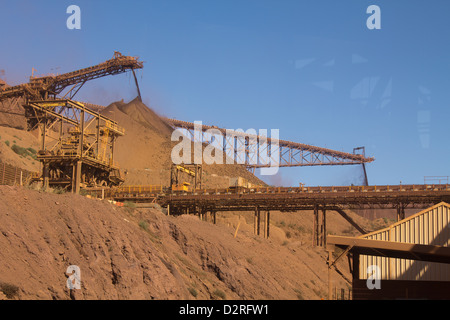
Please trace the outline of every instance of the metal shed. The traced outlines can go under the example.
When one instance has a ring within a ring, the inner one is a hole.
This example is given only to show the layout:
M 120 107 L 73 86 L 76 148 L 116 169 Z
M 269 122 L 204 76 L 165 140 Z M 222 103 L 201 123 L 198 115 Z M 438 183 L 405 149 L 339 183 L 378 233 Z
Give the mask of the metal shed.
M 450 205 L 442 202 L 400 221 L 384 229 L 357 237 L 327 236 L 329 289 L 332 282 L 331 269 L 334 268 L 340 273 L 336 266 L 336 262 L 346 255 L 349 259 L 349 265 L 352 276 L 352 289 L 353 299 L 450 299 Z M 344 251 L 337 258 L 333 259 L 334 248 L 339 248 Z M 379 282 L 377 287 L 372 286 L 373 282 Z M 328 294 L 331 298 L 331 290 Z
M 450 205 L 444 202 L 438 204 L 411 216 L 392 225 L 387 228 L 358 237 L 360 238 L 374 240 L 379 240 L 415 244 L 445 246 L 449 248 L 450 240 Z M 367 272 L 369 266 L 374 265 L 378 266 L 380 272 L 379 277 L 384 280 L 413 280 L 436 281 L 450 281 L 450 265 L 446 264 L 440 263 L 385 257 L 362 255 L 360 257 L 360 279 L 366 279 L 370 276 Z

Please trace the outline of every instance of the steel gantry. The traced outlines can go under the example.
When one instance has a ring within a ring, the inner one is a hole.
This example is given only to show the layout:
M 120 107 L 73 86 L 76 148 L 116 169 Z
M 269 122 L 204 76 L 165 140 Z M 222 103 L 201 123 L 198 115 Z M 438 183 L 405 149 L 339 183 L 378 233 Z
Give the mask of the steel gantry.
M 40 131 L 40 141 L 41 145 L 37 157 L 43 165 L 41 180 L 45 186 L 68 188 L 78 193 L 81 187 L 114 186 L 123 183 L 118 164 L 114 160 L 114 150 L 115 142 L 119 136 L 123 136 L 125 132 L 116 122 L 87 108 L 79 102 L 68 100 L 49 100 L 47 101 L 31 101 L 24 106 L 28 120 Z
M 171 192 L 184 191 L 188 191 L 190 188 L 193 193 L 198 189 L 202 189 L 202 180 L 203 172 L 202 165 L 198 165 L 194 164 L 190 165 L 180 165 L 172 164 L 171 168 L 170 179 L 170 183 L 169 187 Z M 187 176 L 189 180 L 193 181 L 192 188 L 190 183 L 182 180 L 179 174 L 184 174 L 184 176 Z
M 326 245 L 326 237 L 327 233 L 326 216 L 327 211 L 335 211 L 363 235 L 368 232 L 347 214 L 345 210 L 364 209 L 397 209 L 398 215 L 398 220 L 405 219 L 405 208 L 425 208 L 443 201 L 450 201 L 450 185 L 398 185 L 396 186 L 335 186 L 327 187 L 258 187 L 239 192 L 233 192 L 229 189 L 213 189 L 197 190 L 195 194 L 161 194 L 156 197 L 156 202 L 163 207 L 170 208 L 171 214 L 197 213 L 203 215 L 209 212 L 215 215 L 217 212 L 240 211 L 255 212 L 255 233 L 260 235 L 260 212 L 265 212 L 264 220 L 264 235 L 269 236 L 270 212 L 277 211 L 287 212 L 308 211 L 314 211 L 313 232 L 313 245 Z M 144 198 L 134 198 L 138 201 L 145 201 Z M 130 197 L 121 200 L 134 200 Z M 120 196 L 115 199 L 120 200 Z

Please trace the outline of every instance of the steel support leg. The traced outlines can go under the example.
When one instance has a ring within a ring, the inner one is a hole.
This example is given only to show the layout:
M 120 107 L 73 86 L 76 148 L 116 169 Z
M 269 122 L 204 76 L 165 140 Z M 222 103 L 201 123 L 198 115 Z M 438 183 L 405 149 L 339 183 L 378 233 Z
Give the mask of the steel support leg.
M 259 235 L 260 235 L 260 223 L 261 221 L 260 210 L 261 209 L 257 208 L 256 217 L 256 234 Z
M 257 228 L 258 222 L 258 207 L 255 207 L 254 218 L 254 234 L 257 235 L 258 233 L 258 226 Z
M 326 226 L 326 210 L 324 209 L 322 209 L 322 217 L 321 234 L 321 246 L 326 247 L 326 239 L 327 235 Z
M 397 208 L 397 221 L 399 221 L 405 219 L 405 209 L 403 205 L 401 203 Z
M 74 184 L 74 192 L 77 194 L 79 194 L 80 190 L 81 177 L 82 163 L 81 161 L 77 161 L 77 162 L 74 166 L 75 175 Z
M 313 227 L 313 246 L 317 246 L 319 243 L 319 210 L 317 205 L 316 204 L 314 208 Z
M 43 188 L 46 189 L 49 187 L 49 165 L 48 163 L 44 163 L 43 168 Z

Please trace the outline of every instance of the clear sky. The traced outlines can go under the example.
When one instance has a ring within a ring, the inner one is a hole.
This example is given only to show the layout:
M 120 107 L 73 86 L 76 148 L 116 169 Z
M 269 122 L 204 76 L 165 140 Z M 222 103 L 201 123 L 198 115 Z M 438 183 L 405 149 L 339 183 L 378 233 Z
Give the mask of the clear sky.
M 33 67 L 37 70 L 34 74 L 62 73 L 96 64 L 111 58 L 116 49 L 126 55 L 139 56 L 145 63 L 144 69 L 138 72 L 143 101 L 164 116 L 234 129 L 280 129 L 280 138 L 348 152 L 359 146 L 366 146 L 366 155 L 376 157 L 375 162 L 367 165 L 369 184 L 423 183 L 425 176 L 450 176 L 450 122 L 450 2 L 446 0 L 404 0 L 386 1 L 364 0 L 238 0 L 80 1 L 12 1 L 0 0 L 0 76 L 10 84 L 27 82 Z M 342 185 L 360 182 L 361 168 L 357 166 L 333 167 L 284 168 L 278 176 L 264 179 L 271 184 L 296 185 L 301 182 L 311 185 Z M 105 105 L 119 99 L 130 100 L 137 95 L 130 73 L 91 81 L 77 94 L 77 99 Z M 81 30 L 70 30 L 66 28 L 67 8 L 72 3 L 81 8 Z M 368 6 L 374 4 L 381 8 L 381 30 L 369 30 L 366 25 Z

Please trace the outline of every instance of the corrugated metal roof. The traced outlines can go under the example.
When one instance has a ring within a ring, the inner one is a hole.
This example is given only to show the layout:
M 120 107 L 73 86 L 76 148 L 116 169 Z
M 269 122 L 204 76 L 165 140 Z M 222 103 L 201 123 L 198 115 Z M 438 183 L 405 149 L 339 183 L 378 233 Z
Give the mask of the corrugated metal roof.
M 448 247 L 450 244 L 450 204 L 443 202 L 422 211 L 396 223 L 386 228 L 359 237 L 359 238 L 419 244 L 444 246 Z M 402 259 L 361 255 L 360 260 L 360 279 L 367 279 L 369 275 L 367 273 L 367 268 L 372 265 L 377 265 L 381 274 L 378 275 L 381 279 L 402 280 L 450 281 L 450 265 L 439 263 L 424 262 L 415 260 Z

